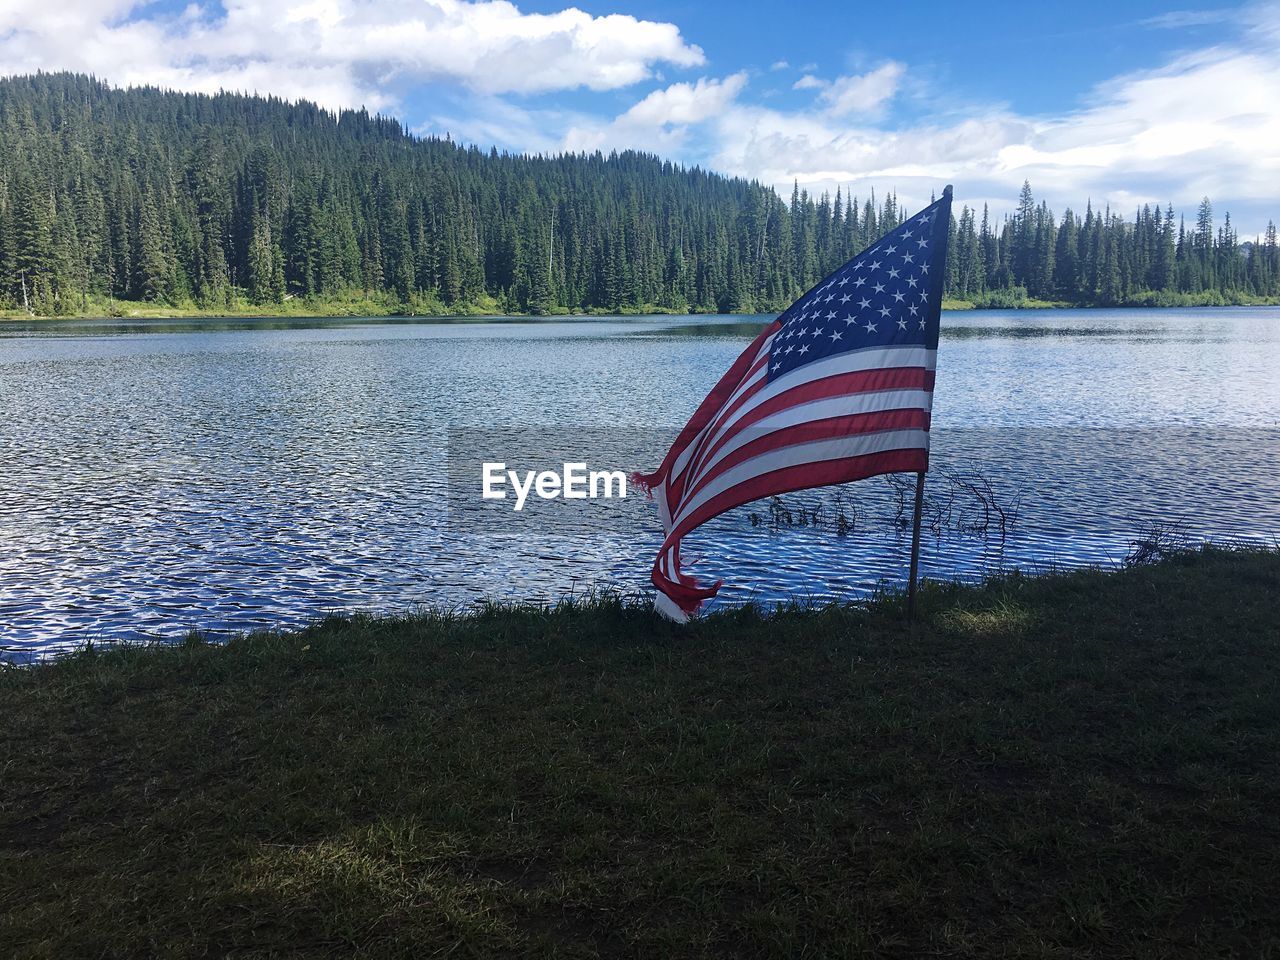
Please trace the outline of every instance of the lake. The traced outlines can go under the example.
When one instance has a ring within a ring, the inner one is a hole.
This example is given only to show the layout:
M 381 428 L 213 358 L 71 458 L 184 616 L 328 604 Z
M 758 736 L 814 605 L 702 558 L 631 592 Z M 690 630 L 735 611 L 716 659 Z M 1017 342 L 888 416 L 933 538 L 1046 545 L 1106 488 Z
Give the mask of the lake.
M 89 321 L 0 324 L 0 657 L 27 659 L 84 643 L 297 625 L 332 611 L 398 612 L 420 605 L 460 607 L 481 599 L 549 601 L 602 588 L 644 590 L 660 531 L 653 508 L 634 489 L 625 500 L 538 504 L 521 513 L 480 497 L 479 457 L 532 467 L 564 456 L 604 467 L 653 468 L 688 415 L 767 317 L 679 317 L 454 322 L 425 320 Z M 997 570 L 1119 564 L 1153 522 L 1193 540 L 1275 542 L 1280 534 L 1280 310 L 1273 308 L 948 313 L 943 318 L 934 419 L 929 525 L 921 552 L 924 575 L 971 579 Z M 910 538 L 898 521 L 899 491 L 883 478 L 731 511 L 688 539 L 701 576 L 727 579 L 718 603 L 859 597 L 905 580 Z

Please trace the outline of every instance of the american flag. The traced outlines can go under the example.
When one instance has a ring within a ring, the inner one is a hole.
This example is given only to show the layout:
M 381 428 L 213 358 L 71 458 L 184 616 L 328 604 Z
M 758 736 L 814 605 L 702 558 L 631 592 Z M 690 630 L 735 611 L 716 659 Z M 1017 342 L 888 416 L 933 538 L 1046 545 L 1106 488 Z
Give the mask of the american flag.
M 681 569 L 681 540 L 695 528 L 731 508 L 769 496 L 889 473 L 927 471 L 930 420 L 951 204 L 950 185 L 942 198 L 879 239 L 802 296 L 759 334 L 702 402 L 655 472 L 632 477 L 656 500 L 666 534 L 650 575 L 658 590 L 654 607 L 672 619 L 684 621 L 720 589 L 722 581 L 704 587 Z

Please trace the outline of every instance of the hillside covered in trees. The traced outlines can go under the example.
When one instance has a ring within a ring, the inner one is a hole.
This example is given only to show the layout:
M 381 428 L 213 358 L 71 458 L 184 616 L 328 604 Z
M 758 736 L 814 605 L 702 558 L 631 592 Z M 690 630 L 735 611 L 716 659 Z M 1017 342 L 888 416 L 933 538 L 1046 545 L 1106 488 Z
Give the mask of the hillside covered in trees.
M 383 312 L 634 310 L 750 312 L 777 310 L 900 219 L 896 198 L 813 197 L 797 189 L 786 203 L 770 187 L 678 166 L 641 153 L 521 156 L 408 135 L 396 121 L 359 111 L 328 112 L 314 105 L 238 94 L 193 95 L 146 88 L 119 90 L 80 74 L 0 78 L 0 310 L 52 315 L 112 308 L 115 300 L 141 301 L 215 311 L 252 303 L 267 312 L 287 300 L 373 303 Z M 1227 215 L 1218 227 L 1207 198 L 1189 225 L 1170 208 L 1054 214 L 1025 187 L 1015 213 L 994 223 L 987 211 L 959 210 L 948 278 L 950 294 L 981 304 L 1016 304 L 1028 298 L 1086 304 L 1251 302 L 1280 296 L 1280 258 L 1274 224 L 1256 242 L 1241 243 Z

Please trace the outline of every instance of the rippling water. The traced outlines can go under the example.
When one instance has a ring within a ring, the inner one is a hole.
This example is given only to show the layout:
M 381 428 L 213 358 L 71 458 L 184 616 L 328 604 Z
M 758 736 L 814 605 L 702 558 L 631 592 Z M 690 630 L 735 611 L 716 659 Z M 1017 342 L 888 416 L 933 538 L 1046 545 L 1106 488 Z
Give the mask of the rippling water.
M 0 645 L 11 659 L 97 641 L 296 624 L 335 610 L 398 611 L 417 604 L 451 605 L 483 597 L 548 599 L 602 585 L 642 589 L 658 538 L 657 520 L 641 497 L 515 518 L 471 517 L 448 484 L 451 450 L 471 440 L 498 455 L 546 442 L 546 450 L 628 459 L 609 466 L 652 467 L 697 402 L 753 335 L 763 318 L 668 318 L 563 322 L 297 321 L 0 323 Z M 1280 310 L 1234 309 L 950 313 L 944 317 L 934 420 L 934 465 L 983 472 L 1006 505 L 1021 500 L 1019 521 L 1003 538 L 951 532 L 925 538 L 922 565 L 928 575 L 974 577 L 994 568 L 1119 562 L 1144 523 L 1177 521 L 1195 538 L 1273 540 L 1280 536 Z M 773 529 L 762 506 L 733 510 L 689 542 L 705 573 L 729 580 L 723 599 L 852 596 L 904 578 L 908 543 L 894 525 L 895 495 L 884 480 L 872 480 L 840 491 L 855 527 L 843 537 L 831 526 Z M 793 506 L 834 505 L 829 491 L 787 498 Z M 931 474 L 930 491 L 941 498 L 947 484 Z

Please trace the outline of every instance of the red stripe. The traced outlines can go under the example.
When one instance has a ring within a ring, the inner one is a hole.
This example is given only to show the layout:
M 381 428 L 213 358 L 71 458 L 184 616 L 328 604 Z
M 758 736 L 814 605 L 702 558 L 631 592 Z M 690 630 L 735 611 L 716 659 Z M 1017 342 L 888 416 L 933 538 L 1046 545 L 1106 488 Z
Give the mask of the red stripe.
M 678 496 L 682 492 L 689 477 L 701 458 L 701 448 L 721 427 L 735 410 L 768 384 L 767 374 L 745 391 L 723 410 L 714 415 L 696 439 L 693 450 L 685 468 L 678 477 L 670 477 L 668 489 Z M 757 361 L 744 375 L 738 386 L 744 383 L 770 361 L 767 354 Z M 728 396 L 732 396 L 734 391 L 730 391 Z
M 763 329 L 738 358 L 707 396 L 678 436 L 658 469 L 648 475 L 638 475 L 636 479 L 646 488 L 652 488 L 669 475 L 670 468 L 680 453 L 719 410 L 725 401 L 742 382 L 748 369 L 753 365 L 762 344 L 769 335 L 782 328 L 780 322 L 776 319 Z
M 930 425 L 930 412 L 917 407 L 909 407 L 858 414 L 851 414 L 809 421 L 762 434 L 733 451 L 717 464 L 689 490 L 689 496 L 670 510 L 673 518 L 679 514 L 681 507 L 719 476 L 738 465 L 760 455 L 796 445 L 840 437 L 864 435 L 896 430 L 928 430 Z
M 700 454 L 685 475 L 693 475 L 714 458 L 716 452 L 744 428 L 768 416 L 798 404 L 845 395 L 904 389 L 933 390 L 936 377 L 934 372 L 922 367 L 895 367 L 838 374 L 801 384 L 764 401 L 744 415 L 704 454 Z
M 673 531 L 672 535 L 678 538 L 705 522 L 734 507 L 766 497 L 813 487 L 854 481 L 881 474 L 897 472 L 915 472 L 927 469 L 928 451 L 922 448 L 901 449 L 837 460 L 793 465 L 763 474 L 723 492 L 706 503 Z
M 766 497 L 814 487 L 849 482 L 888 473 L 925 471 L 928 466 L 928 451 L 920 448 L 884 452 L 826 462 L 797 464 L 761 475 L 728 490 L 709 501 L 687 520 L 681 523 L 666 539 L 651 572 L 651 581 L 689 614 L 695 612 L 700 602 L 715 596 L 721 583 L 702 588 L 671 580 L 660 569 L 660 559 L 671 546 L 690 530 L 735 507 Z M 692 579 L 681 573 L 676 573 L 683 582 Z

